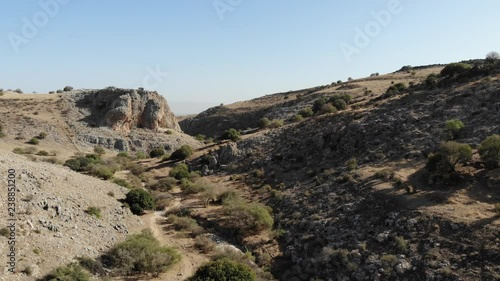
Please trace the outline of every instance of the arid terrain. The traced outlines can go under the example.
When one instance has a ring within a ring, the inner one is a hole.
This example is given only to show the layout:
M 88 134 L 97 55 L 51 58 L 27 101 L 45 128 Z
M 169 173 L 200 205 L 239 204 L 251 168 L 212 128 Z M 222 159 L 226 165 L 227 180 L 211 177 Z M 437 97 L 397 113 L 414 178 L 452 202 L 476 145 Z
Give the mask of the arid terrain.
M 195 116 L 176 118 L 161 95 L 141 89 L 72 90 L 53 94 L 22 94 L 4 89 L 0 95 L 0 178 L 5 191 L 10 170 L 16 170 L 17 266 L 14 275 L 3 269 L 0 280 L 42 280 L 56 268 L 78 262 L 93 280 L 186 280 L 207 262 L 228 258 L 251 270 L 258 280 L 500 280 L 500 159 L 492 162 L 485 157 L 486 138 L 500 134 L 500 63 L 474 59 L 458 65 L 407 66 L 395 72 L 289 92 L 274 94 L 209 109 Z M 144 269 L 136 264 L 125 267 L 130 257 L 122 257 L 121 264 L 111 263 L 113 247 L 145 229 L 161 245 L 175 251 L 180 258 L 165 261 L 155 256 L 149 259 L 169 266 Z M 147 193 L 152 204 L 137 207 L 128 194 L 138 190 Z M 1 263 L 7 263 L 8 232 L 0 236 Z M 1 217 L 6 221 L 8 200 L 6 192 L 0 194 Z M 90 258 L 93 266 L 81 262 L 80 257 Z

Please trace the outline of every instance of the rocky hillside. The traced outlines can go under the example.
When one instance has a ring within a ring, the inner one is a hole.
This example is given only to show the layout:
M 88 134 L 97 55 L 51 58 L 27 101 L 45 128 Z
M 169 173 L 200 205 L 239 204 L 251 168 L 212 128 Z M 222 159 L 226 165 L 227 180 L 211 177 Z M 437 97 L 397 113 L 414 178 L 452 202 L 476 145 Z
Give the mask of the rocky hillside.
M 40 145 L 48 151 L 55 150 L 81 152 L 91 150 L 96 144 L 115 151 L 148 151 L 157 147 L 161 147 L 170 152 L 185 144 L 189 144 L 194 148 L 199 147 L 200 143 L 182 132 L 165 99 L 157 93 L 140 90 L 108 88 L 101 90 L 76 90 L 59 94 L 19 94 L 11 92 L 5 92 L 0 98 L 0 116 L 5 136 L 2 140 L 12 146 L 21 146 L 25 142 L 43 132 L 48 135 Z
M 387 75 L 370 77 L 349 82 L 320 86 L 296 91 L 292 91 L 263 96 L 252 100 L 239 102 L 233 104 L 217 106 L 209 109 L 201 113 L 196 116 L 184 119 L 180 122 L 180 126 L 185 133 L 192 135 L 202 134 L 209 137 L 215 137 L 219 136 L 226 130 L 232 128 L 239 130 L 245 130 L 259 127 L 259 121 L 262 117 L 271 120 L 280 120 L 287 122 L 293 120 L 294 116 L 299 113 L 301 109 L 312 106 L 313 102 L 320 97 L 328 97 L 340 94 L 349 94 L 359 101 L 365 100 L 383 94 L 392 83 L 417 83 L 426 78 L 429 73 L 438 73 L 443 66 L 435 65 L 418 68 L 418 71 L 400 71 Z
M 141 89 L 137 90 L 129 89 L 121 89 L 112 87 L 100 90 L 87 90 L 75 91 L 65 96 L 68 100 L 75 104 L 79 112 L 82 116 L 81 120 L 85 122 L 90 127 L 109 127 L 116 131 L 127 133 L 134 128 L 143 128 L 158 131 L 161 129 L 170 129 L 180 131 L 180 128 L 165 99 L 156 92 L 152 92 Z
M 0 206 L 4 214 L 7 210 L 7 183 L 9 170 L 15 170 L 14 182 L 8 182 L 15 184 L 17 204 L 13 214 L 16 219 L 16 233 L 15 240 L 17 260 L 17 275 L 12 275 L 2 272 L 0 280 L 31 280 L 42 277 L 55 267 L 68 264 L 76 257 L 97 257 L 116 243 L 122 241 L 131 229 L 136 229 L 142 227 L 142 223 L 138 217 L 131 215 L 129 208 L 124 208 L 118 200 L 124 198 L 127 189 L 109 182 L 104 182 L 98 179 L 76 173 L 64 167 L 45 163 L 35 163 L 23 157 L 0 150 L 0 179 L 6 191 L 0 193 Z M 3 265 L 7 264 L 7 240 L 10 235 L 0 236 L 0 249 L 1 253 L 0 261 Z M 100 208 L 100 218 L 88 213 L 90 207 Z M 9 270 L 4 265 L 3 270 Z M 7 226 L 5 221 L 2 228 Z
M 422 69 L 413 73 L 401 72 L 387 76 L 350 82 L 351 85 L 361 86 L 362 92 L 352 92 L 353 100 L 348 109 L 336 113 L 317 116 L 245 137 L 235 145 L 224 147 L 212 155 L 230 154 L 225 161 L 230 174 L 241 174 L 259 198 L 266 185 L 269 192 L 262 200 L 273 207 L 277 228 L 286 232 L 279 240 L 283 255 L 274 261 L 275 276 L 283 280 L 500 280 L 499 240 L 500 224 L 495 206 L 500 200 L 498 170 L 487 171 L 477 155 L 460 172 L 459 180 L 450 185 L 429 180 L 425 166 L 427 156 L 438 149 L 440 143 L 448 138 L 444 129 L 447 120 L 458 119 L 466 125 L 454 141 L 468 144 L 475 148 L 488 136 L 500 133 L 500 78 L 498 74 L 445 77 L 436 85 L 414 77 L 428 77 L 429 71 L 438 74 L 441 68 Z M 396 84 L 400 81 L 414 81 L 407 90 L 389 94 L 378 88 L 362 87 L 368 83 L 389 87 Z M 329 96 L 330 92 L 321 89 L 322 95 Z

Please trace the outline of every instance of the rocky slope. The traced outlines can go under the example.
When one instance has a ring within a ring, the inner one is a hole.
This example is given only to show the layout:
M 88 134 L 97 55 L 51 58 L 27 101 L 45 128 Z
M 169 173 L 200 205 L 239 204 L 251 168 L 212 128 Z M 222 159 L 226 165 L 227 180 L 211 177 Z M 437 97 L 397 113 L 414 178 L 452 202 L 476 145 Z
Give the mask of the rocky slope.
M 123 151 L 148 151 L 157 147 L 163 147 L 168 151 L 172 151 L 187 143 L 194 148 L 200 147 L 200 143 L 181 131 L 178 124 L 165 99 L 156 92 L 151 92 L 140 90 L 108 88 L 101 90 L 77 90 L 57 95 L 7 93 L 0 97 L 0 114 L 5 136 L 2 140 L 10 144 L 20 146 L 26 141 L 42 132 L 48 133 L 46 137 L 40 146 L 47 150 L 60 149 L 68 150 L 85 151 L 91 150 L 94 146 L 99 145 L 112 150 Z
M 500 76 L 494 74 L 488 78 L 475 77 L 467 81 L 456 81 L 434 90 L 428 90 L 422 85 L 411 87 L 405 93 L 390 97 L 383 97 L 375 91 L 357 95 L 351 109 L 335 114 L 328 114 L 251 136 L 235 144 L 223 148 L 214 154 L 223 155 L 230 173 L 244 174 L 252 187 L 257 189 L 253 175 L 258 171 L 265 174 L 260 184 L 269 184 L 273 189 L 266 201 L 274 208 L 277 227 L 287 231 L 280 240 L 283 256 L 275 260 L 274 271 L 281 280 L 418 280 L 498 280 L 500 276 L 499 241 L 500 223 L 493 207 L 500 199 L 496 178 L 497 172 L 488 172 L 479 164 L 470 166 L 459 182 L 449 187 L 426 181 L 424 168 L 427 155 L 435 150 L 444 139 L 443 126 L 448 119 L 460 119 L 466 126 L 456 141 L 476 146 L 489 135 L 500 134 Z M 345 163 L 354 156 L 359 167 L 351 172 Z M 409 193 L 393 187 L 412 187 Z
M 265 117 L 271 120 L 282 120 L 286 122 L 292 120 L 295 115 L 299 113 L 301 109 L 312 106 L 313 102 L 320 97 L 328 97 L 338 94 L 349 94 L 359 101 L 370 98 L 370 95 L 378 96 L 384 93 L 391 84 L 402 82 L 406 84 L 413 83 L 418 83 L 431 73 L 438 73 L 443 66 L 433 65 L 419 68 L 418 72 L 400 71 L 388 75 L 365 78 L 350 82 L 320 86 L 296 91 L 292 91 L 263 96 L 252 100 L 239 102 L 233 104 L 217 106 L 209 109 L 193 117 L 183 119 L 180 123 L 182 130 L 188 134 L 193 135 L 202 134 L 211 137 L 215 137 L 219 136 L 226 130 L 232 128 L 240 130 L 246 130 L 250 128 L 258 128 L 260 119 Z M 371 92 L 367 96 L 367 90 Z
M 125 198 L 126 189 L 112 183 L 103 181 L 73 172 L 61 166 L 44 163 L 32 162 L 23 157 L 0 150 L 0 179 L 3 186 L 7 186 L 8 172 L 11 169 L 15 170 L 16 200 L 17 199 L 15 212 L 16 222 L 16 262 L 17 272 L 14 276 L 7 273 L 7 266 L 3 268 L 0 280 L 32 280 L 43 276 L 55 267 L 66 264 L 81 256 L 97 257 L 113 245 L 124 239 L 130 229 L 142 227 L 142 222 L 117 200 Z M 7 261 L 7 237 L 0 236 L 0 262 L 5 266 Z M 0 195 L 0 208 L 5 215 L 7 211 L 7 187 Z M 90 207 L 99 207 L 103 217 L 99 219 L 85 212 Z M 26 275 L 28 267 L 31 276 Z
M 72 101 L 83 115 L 82 121 L 86 122 L 89 127 L 109 127 L 116 131 L 127 133 L 134 128 L 143 128 L 158 131 L 161 129 L 170 129 L 180 131 L 180 128 L 165 99 L 156 92 L 146 91 L 142 89 L 137 90 L 129 89 L 107 88 L 99 90 L 85 90 L 75 91 L 65 97 Z

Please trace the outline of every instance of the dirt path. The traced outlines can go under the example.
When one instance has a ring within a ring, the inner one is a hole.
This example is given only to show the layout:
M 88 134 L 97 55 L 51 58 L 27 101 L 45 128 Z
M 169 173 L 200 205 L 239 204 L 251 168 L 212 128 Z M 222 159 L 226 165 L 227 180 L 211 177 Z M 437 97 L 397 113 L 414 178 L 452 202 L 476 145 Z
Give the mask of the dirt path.
M 185 280 L 194 274 L 197 268 L 209 260 L 208 258 L 198 252 L 194 247 L 194 242 L 192 238 L 187 238 L 176 236 L 176 231 L 169 232 L 165 231 L 162 227 L 165 223 L 166 218 L 162 215 L 165 213 L 160 211 L 149 214 L 143 217 L 144 222 L 152 231 L 154 235 L 160 242 L 162 244 L 176 249 L 181 256 L 181 260 L 165 273 L 152 280 Z M 176 196 L 175 201 L 166 211 L 182 206 L 182 202 L 180 197 Z

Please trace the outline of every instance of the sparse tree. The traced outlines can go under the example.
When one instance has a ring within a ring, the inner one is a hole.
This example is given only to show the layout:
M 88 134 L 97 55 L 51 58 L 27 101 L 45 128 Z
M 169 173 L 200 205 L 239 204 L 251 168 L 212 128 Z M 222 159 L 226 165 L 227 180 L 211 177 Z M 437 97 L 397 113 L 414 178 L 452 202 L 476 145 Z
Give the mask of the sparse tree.
M 500 135 L 492 135 L 487 138 L 480 144 L 479 151 L 481 158 L 486 164 L 489 168 L 495 168 L 499 167 L 500 163 Z
M 497 52 L 493 51 L 489 53 L 486 56 L 486 62 L 490 63 L 494 63 L 498 61 L 500 58 L 500 54 Z

